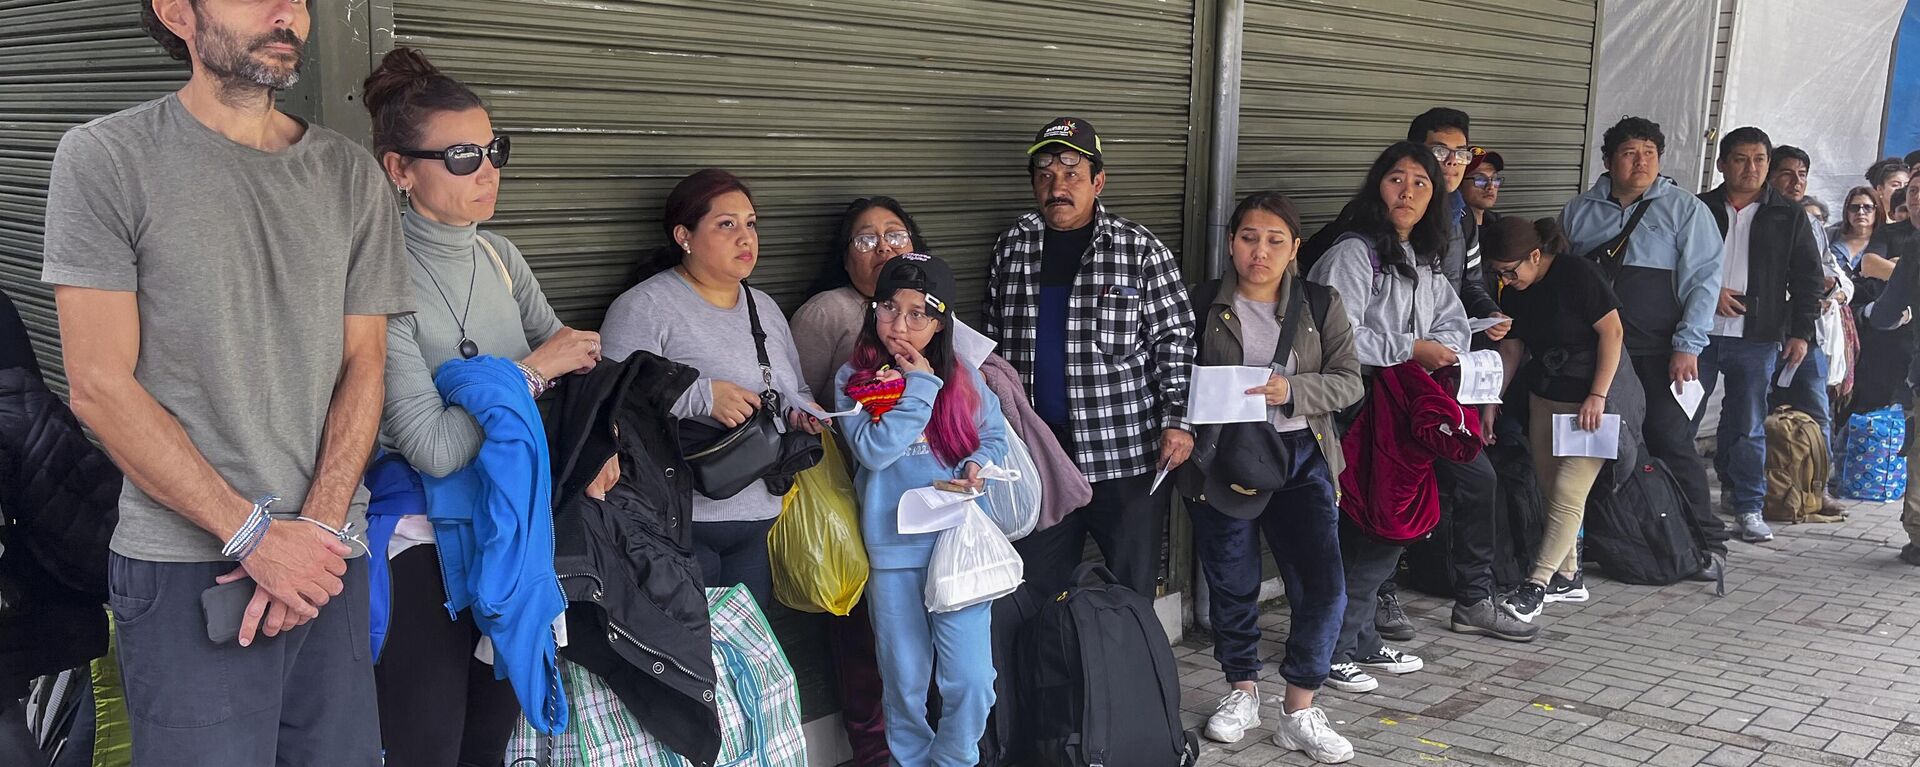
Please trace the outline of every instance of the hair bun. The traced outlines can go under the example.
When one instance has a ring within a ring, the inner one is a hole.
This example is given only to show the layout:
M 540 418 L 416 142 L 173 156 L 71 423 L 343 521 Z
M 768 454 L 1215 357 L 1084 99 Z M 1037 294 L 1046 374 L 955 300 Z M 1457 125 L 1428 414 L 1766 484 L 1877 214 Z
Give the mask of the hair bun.
M 363 94 L 364 104 L 370 112 L 376 113 L 409 90 L 421 86 L 431 79 L 442 76 L 440 71 L 417 50 L 406 47 L 397 47 L 384 55 L 378 65 L 363 83 Z

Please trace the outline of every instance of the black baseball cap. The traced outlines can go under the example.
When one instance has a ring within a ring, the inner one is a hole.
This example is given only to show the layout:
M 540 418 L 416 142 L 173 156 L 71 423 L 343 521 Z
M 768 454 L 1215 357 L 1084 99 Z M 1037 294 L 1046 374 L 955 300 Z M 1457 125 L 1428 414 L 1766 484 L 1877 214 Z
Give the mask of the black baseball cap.
M 914 252 L 895 256 L 884 264 L 876 281 L 875 296 L 877 300 L 889 300 L 896 290 L 907 289 L 919 291 L 925 294 L 928 313 L 945 321 L 949 320 L 952 307 L 951 302 L 957 297 L 957 283 L 950 265 L 939 257 Z
M 1072 117 L 1060 117 L 1050 122 L 1037 133 L 1034 142 L 1027 150 L 1029 157 L 1050 145 L 1059 145 L 1079 152 L 1097 161 L 1102 161 L 1101 142 L 1092 124 L 1084 119 Z

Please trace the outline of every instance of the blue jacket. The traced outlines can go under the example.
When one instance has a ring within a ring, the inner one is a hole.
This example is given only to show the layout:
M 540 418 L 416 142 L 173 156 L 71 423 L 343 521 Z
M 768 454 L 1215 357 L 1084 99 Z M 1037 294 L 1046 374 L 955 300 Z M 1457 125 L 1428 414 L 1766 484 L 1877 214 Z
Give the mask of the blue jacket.
M 855 482 L 860 499 L 862 533 L 871 566 L 880 569 L 926 568 L 939 533 L 899 534 L 896 515 L 900 498 L 907 490 L 930 486 L 935 480 L 959 477 L 967 461 L 1004 463 L 1008 446 L 1005 421 L 998 400 L 975 369 L 963 365 L 981 399 L 975 422 L 980 436 L 979 448 L 956 466 L 942 465 L 923 436 L 944 381 L 931 373 L 908 372 L 906 389 L 899 402 L 876 422 L 864 411 L 835 419 L 857 466 Z M 835 377 L 836 411 L 851 408 L 853 401 L 844 391 L 853 369 L 844 365 Z
M 391 609 L 391 575 L 387 552 L 398 522 L 405 515 L 427 515 L 426 500 L 420 476 L 398 453 L 380 450 L 369 465 L 363 481 L 370 493 L 366 514 L 368 522 L 366 537 L 370 554 L 369 559 L 370 605 L 369 624 L 374 662 L 378 662 L 390 623 Z
M 486 438 L 472 464 L 443 478 L 421 475 L 443 571 L 450 616 L 469 607 L 477 626 L 494 644 L 496 678 L 510 679 L 531 725 L 550 734 L 565 731 L 567 706 L 556 661 L 556 640 L 551 627 L 567 606 L 555 571 L 549 452 L 543 424 L 519 368 L 507 359 L 484 357 L 449 360 L 435 372 L 435 385 L 449 405 L 458 405 L 477 419 Z
M 1724 239 L 1710 209 L 1695 196 L 1679 188 L 1671 179 L 1662 175 L 1643 196 L 1650 206 L 1624 251 L 1621 272 L 1613 281 L 1626 331 L 1626 349 L 1630 354 L 1646 355 L 1682 352 L 1697 355 L 1705 348 L 1721 286 Z M 1613 239 L 1625 226 L 1634 206 L 1622 206 L 1611 198 L 1611 176 L 1603 173 L 1593 186 L 1567 203 L 1559 219 L 1575 255 L 1584 255 Z

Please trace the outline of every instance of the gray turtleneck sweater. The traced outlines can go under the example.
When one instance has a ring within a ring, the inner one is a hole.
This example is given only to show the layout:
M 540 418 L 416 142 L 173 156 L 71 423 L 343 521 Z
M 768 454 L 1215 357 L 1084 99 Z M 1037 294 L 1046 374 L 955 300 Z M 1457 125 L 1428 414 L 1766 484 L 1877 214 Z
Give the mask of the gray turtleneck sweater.
M 442 363 L 459 357 L 460 321 L 463 311 L 466 337 L 476 343 L 481 354 L 521 360 L 562 327 L 518 249 L 502 236 L 478 231 L 476 226 L 452 227 L 408 211 L 402 218 L 416 312 L 389 319 L 385 381 L 386 396 L 381 425 L 381 445 L 400 454 L 418 471 L 438 477 L 460 470 L 474 459 L 484 439 L 477 420 L 460 408 L 445 405 L 433 382 L 433 373 Z M 492 258 L 475 240 L 483 235 L 493 244 L 511 281 L 511 292 Z

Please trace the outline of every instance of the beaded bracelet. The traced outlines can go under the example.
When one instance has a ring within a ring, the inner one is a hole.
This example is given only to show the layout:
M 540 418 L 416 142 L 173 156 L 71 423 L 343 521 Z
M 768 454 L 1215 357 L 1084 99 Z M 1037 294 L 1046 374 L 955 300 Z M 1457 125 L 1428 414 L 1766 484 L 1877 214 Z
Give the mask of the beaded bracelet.
M 544 377 L 530 366 L 522 362 L 515 362 L 516 366 L 521 370 L 531 396 L 537 398 L 552 387 L 552 382 Z
M 239 529 L 223 546 L 221 554 L 237 561 L 243 561 L 255 551 L 264 540 L 272 520 L 269 511 L 270 506 L 281 499 L 277 495 L 267 495 L 255 501 L 251 513 Z

